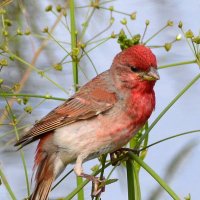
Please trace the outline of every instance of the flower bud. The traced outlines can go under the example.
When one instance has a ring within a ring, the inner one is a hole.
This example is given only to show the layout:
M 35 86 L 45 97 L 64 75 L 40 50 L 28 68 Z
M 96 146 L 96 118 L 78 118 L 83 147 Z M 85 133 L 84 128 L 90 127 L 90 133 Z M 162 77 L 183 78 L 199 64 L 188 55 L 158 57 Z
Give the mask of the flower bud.
M 3 29 L 2 33 L 4 37 L 7 37 L 9 34 L 7 30 Z
M 29 97 L 23 97 L 23 103 L 25 106 L 28 102 L 29 101 Z
M 4 80 L 2 79 L 0 79 L 0 86 L 3 84 Z
M 193 38 L 194 36 L 194 35 L 191 29 L 190 29 L 185 33 L 185 37 L 188 38 Z
M 61 5 L 57 5 L 56 8 L 57 12 L 59 12 L 59 14 L 62 10 L 62 9 Z
M 0 15 L 6 14 L 6 10 L 1 8 L 0 11 Z
M 58 71 L 62 71 L 63 68 L 61 64 L 59 63 L 53 65 L 54 69 Z
M 52 11 L 52 5 L 48 5 L 45 9 L 46 12 Z
M 31 33 L 30 29 L 28 28 L 27 28 L 24 33 L 26 35 L 30 35 Z
M 113 24 L 115 20 L 115 18 L 113 17 L 111 17 L 110 22 L 110 24 Z
M 12 88 L 13 91 L 15 92 L 19 90 L 20 86 L 20 84 L 19 83 L 15 83 Z
M 172 44 L 170 43 L 165 43 L 164 47 L 166 51 L 170 51 L 171 47 L 172 49 Z
M 110 6 L 109 9 L 111 12 L 114 11 L 114 6 Z
M 200 36 L 195 36 L 197 37 L 192 38 L 192 41 L 197 44 L 200 44 Z
M 45 72 L 41 70 L 42 71 L 38 71 L 38 74 L 42 77 L 44 77 L 45 73 Z
M 167 22 L 167 26 L 173 26 L 173 21 L 169 20 Z
M 48 31 L 48 27 L 45 27 L 42 32 L 44 33 L 48 33 L 49 29 Z
M 180 34 L 179 33 L 176 37 L 176 41 L 180 41 L 182 39 L 182 35 Z
M 135 20 L 136 18 L 136 14 L 138 13 L 134 12 L 130 14 L 130 16 L 131 20 Z
M 46 97 L 44 98 L 48 99 L 52 97 L 53 96 L 48 94 L 44 96 Z
M 182 28 L 183 26 L 183 24 L 181 20 L 178 25 L 179 28 Z
M 16 32 L 18 33 L 16 34 L 20 36 L 23 35 L 23 33 L 21 29 L 19 27 Z
M 114 37 L 115 39 L 117 35 L 113 32 L 112 32 L 110 37 L 114 39 Z
M 5 19 L 4 21 L 5 25 L 10 26 L 12 26 L 12 21 L 8 19 Z
M 22 99 L 21 98 L 17 98 L 17 103 L 21 105 L 22 103 Z
M 127 21 L 125 17 L 123 20 L 122 18 L 121 22 L 120 20 L 121 24 L 126 25 L 127 23 Z
M 149 26 L 150 22 L 151 21 L 147 20 L 145 22 L 146 26 Z
M 1 59 L 0 62 L 0 66 L 8 66 L 8 61 L 5 59 Z
M 31 114 L 33 109 L 31 106 L 26 106 L 24 109 L 24 111 L 28 113 L 29 114 Z

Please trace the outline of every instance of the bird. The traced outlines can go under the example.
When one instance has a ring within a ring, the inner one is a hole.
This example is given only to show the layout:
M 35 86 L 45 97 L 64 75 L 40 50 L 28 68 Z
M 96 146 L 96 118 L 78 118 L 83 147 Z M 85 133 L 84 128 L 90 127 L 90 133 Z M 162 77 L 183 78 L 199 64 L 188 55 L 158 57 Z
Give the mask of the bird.
M 157 70 L 157 64 L 156 57 L 150 49 L 142 44 L 138 44 L 123 50 L 114 57 L 111 67 L 107 70 L 98 75 L 79 89 L 76 93 L 50 112 L 40 120 L 23 136 L 14 145 L 23 147 L 39 139 L 36 151 L 34 163 L 35 175 L 35 186 L 30 199 L 33 200 L 47 200 L 53 183 L 57 177 L 61 174 L 68 164 L 74 163 L 74 171 L 77 176 L 83 177 L 93 181 L 96 179 L 90 175 L 84 173 L 83 164 L 84 162 L 98 157 L 104 154 L 114 152 L 118 150 L 128 143 L 146 122 L 155 108 L 155 97 L 154 86 L 159 77 Z

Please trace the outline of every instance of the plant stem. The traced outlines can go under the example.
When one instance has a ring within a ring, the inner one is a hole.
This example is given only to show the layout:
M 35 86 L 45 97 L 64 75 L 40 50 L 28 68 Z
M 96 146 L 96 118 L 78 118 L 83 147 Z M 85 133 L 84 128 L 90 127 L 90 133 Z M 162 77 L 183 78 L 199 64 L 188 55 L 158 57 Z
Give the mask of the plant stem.
M 199 133 L 200 131 L 200 130 L 192 130 L 194 131 L 190 131 L 178 134 L 168 137 L 153 143 L 149 145 L 144 147 L 145 148 L 143 148 L 138 151 L 142 151 L 151 147 L 155 145 L 163 142 L 174 138 L 186 135 L 193 133 Z
M 126 162 L 127 179 L 128 191 L 128 199 L 131 200 L 135 200 L 135 192 L 134 179 L 134 175 L 133 173 L 134 169 L 133 171 L 134 166 L 133 165 L 133 161 L 129 159 Z
M 134 162 L 133 170 L 134 176 L 134 183 L 135 189 L 134 187 L 135 195 L 135 199 L 137 200 L 141 200 L 141 192 L 140 188 L 139 173 L 139 169 L 137 169 L 139 165 L 138 164 Z
M 70 16 L 71 34 L 71 50 L 72 62 L 73 74 L 74 90 L 77 91 L 78 87 L 78 69 L 77 56 L 78 55 L 74 54 L 74 50 L 75 50 L 77 46 L 76 37 L 76 30 L 75 13 L 75 5 L 74 0 L 70 0 Z M 84 193 L 83 189 L 78 192 L 78 200 L 83 200 L 84 198 Z M 77 177 L 77 186 L 81 185 L 83 182 L 82 178 L 81 177 Z
M 169 26 L 167 25 L 166 25 L 154 34 L 147 40 L 144 42 L 144 46 L 145 45 L 156 36 L 166 28 Z
M 29 181 L 28 176 L 27 167 L 25 159 L 23 150 L 20 150 L 20 154 L 24 170 L 26 183 L 27 189 L 27 196 L 30 196 L 30 192 Z M 11 114 L 12 122 L 14 129 L 17 141 L 18 139 L 19 141 L 19 137 L 18 130 L 16 124 L 15 118 L 11 108 L 4 95 L 5 100 L 7 103 L 8 108 L 7 108 L 9 113 Z
M 76 61 L 77 56 L 73 55 L 73 53 L 76 47 L 77 47 L 76 40 L 76 32 L 75 15 L 75 9 L 74 0 L 70 0 L 70 17 L 71 33 L 71 45 L 72 61 L 73 73 L 74 87 L 75 91 L 77 90 L 78 80 L 78 72 L 77 59 Z
M 73 172 L 73 169 L 71 169 L 68 173 L 61 178 L 52 188 L 51 191 L 55 189 L 67 176 Z
M 187 61 L 174 63 L 165 65 L 158 67 L 158 69 L 162 69 L 176 66 L 184 65 L 196 63 L 196 60 L 190 60 L 192 61 Z
M 10 93 L 1 93 L 0 91 L 0 96 L 11 97 L 29 97 L 38 98 L 49 99 L 53 100 L 66 101 L 66 99 L 64 98 L 55 97 L 48 95 L 44 95 L 46 96 L 42 95 L 29 94 L 17 93 L 18 94 Z
M 2 170 L 1 169 L 0 167 L 0 177 L 2 181 L 10 196 L 12 200 L 17 200 L 8 182 Z
M 151 168 L 141 159 L 133 153 L 132 152 L 128 152 L 128 156 L 134 160 L 140 165 L 155 179 L 168 193 L 174 200 L 180 200 L 180 199 L 176 193 L 168 186 L 164 180 L 160 178 L 158 174 Z
M 11 53 L 13 52 L 8 52 L 11 57 L 12 55 L 12 57 L 20 62 L 25 65 L 31 68 L 31 70 L 33 70 L 37 72 L 38 74 L 42 71 L 40 70 L 33 65 L 31 64 L 19 57 L 15 54 Z M 52 83 L 57 87 L 67 94 L 67 91 L 61 86 L 50 78 L 49 78 L 45 73 L 41 76 L 44 77 Z M 19 92 L 21 90 L 20 88 Z

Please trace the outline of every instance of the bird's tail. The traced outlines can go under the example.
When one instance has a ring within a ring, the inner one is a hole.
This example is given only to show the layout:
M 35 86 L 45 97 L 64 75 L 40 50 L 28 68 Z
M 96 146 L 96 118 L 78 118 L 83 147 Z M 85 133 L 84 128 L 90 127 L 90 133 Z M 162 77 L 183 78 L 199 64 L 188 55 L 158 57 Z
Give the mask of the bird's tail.
M 52 156 L 45 156 L 37 167 L 36 175 L 35 176 L 35 180 L 36 182 L 35 187 L 30 199 L 33 200 L 47 200 L 51 189 L 52 183 L 53 182 L 55 178 L 54 171 L 54 167 L 55 159 L 52 158 Z
M 52 134 L 45 134 L 40 140 L 37 147 L 35 158 L 34 171 L 36 168 L 35 179 L 35 187 L 33 192 L 30 198 L 28 199 L 33 200 L 47 200 L 50 192 L 53 181 L 58 177 L 63 170 L 64 170 L 65 166 L 57 153 L 57 152 L 53 145 L 49 145 L 47 142 L 52 136 Z M 48 152 L 48 147 L 52 151 Z

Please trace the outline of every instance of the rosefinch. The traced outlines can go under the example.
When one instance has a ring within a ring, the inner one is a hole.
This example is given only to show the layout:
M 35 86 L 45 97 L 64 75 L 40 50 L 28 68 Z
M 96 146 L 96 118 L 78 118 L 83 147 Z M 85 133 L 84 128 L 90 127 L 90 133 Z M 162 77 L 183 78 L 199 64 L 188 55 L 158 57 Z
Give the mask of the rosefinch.
M 74 170 L 77 175 L 94 180 L 90 175 L 84 174 L 82 166 L 83 162 L 97 157 L 106 153 L 111 153 L 123 147 L 137 132 L 147 121 L 155 107 L 155 96 L 153 88 L 156 80 L 159 79 L 157 68 L 156 58 L 149 48 L 142 45 L 135 45 L 121 52 L 115 57 L 110 69 L 102 73 L 86 84 L 81 89 L 65 102 L 56 108 L 34 125 L 32 129 L 15 144 L 22 147 L 34 141 L 39 139 L 35 159 L 35 166 L 37 170 L 35 177 L 36 183 L 35 188 L 30 200 L 47 200 L 52 183 L 61 173 L 69 163 L 75 162 Z

